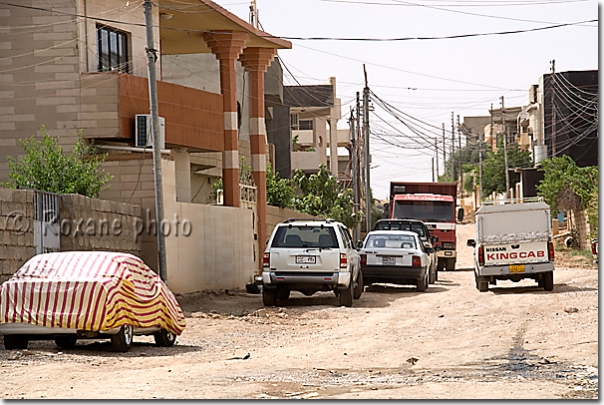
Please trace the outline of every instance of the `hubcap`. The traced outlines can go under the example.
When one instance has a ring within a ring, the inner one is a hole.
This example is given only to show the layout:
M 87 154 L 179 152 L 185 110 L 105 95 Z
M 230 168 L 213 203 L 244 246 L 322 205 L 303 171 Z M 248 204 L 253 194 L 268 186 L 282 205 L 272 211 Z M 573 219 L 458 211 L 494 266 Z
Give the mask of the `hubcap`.
M 123 328 L 124 333 L 125 343 L 129 345 L 132 343 L 133 339 L 133 327 L 130 325 L 124 325 Z

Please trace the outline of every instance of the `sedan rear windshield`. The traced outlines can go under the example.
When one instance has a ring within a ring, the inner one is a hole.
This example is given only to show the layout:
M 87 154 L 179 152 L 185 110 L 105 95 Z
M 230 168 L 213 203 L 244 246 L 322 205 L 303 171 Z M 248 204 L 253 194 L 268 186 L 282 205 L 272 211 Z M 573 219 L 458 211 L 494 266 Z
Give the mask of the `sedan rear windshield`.
M 365 248 L 398 248 L 417 249 L 416 241 L 412 236 L 404 235 L 397 235 L 378 234 L 374 235 L 370 235 L 366 241 Z
M 411 231 L 417 233 L 423 241 L 428 238 L 424 230 L 424 227 L 418 223 L 413 222 L 397 221 L 379 221 L 374 228 L 377 230 L 398 230 Z
M 286 225 L 278 227 L 271 245 L 271 247 L 277 248 L 281 247 L 286 248 L 305 248 L 309 247 L 330 248 L 338 248 L 337 236 L 333 227 L 309 226 L 297 226 Z

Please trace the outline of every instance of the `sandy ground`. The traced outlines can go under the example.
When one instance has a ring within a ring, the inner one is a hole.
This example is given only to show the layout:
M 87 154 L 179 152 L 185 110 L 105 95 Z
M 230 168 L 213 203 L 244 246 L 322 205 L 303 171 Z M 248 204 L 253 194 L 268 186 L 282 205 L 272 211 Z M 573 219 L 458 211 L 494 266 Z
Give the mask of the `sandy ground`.
M 72 350 L 60 351 L 49 341 L 33 341 L 25 351 L 0 351 L 0 394 L 2 398 L 101 399 L 251 398 L 458 399 L 520 399 L 597 398 L 598 374 L 598 271 L 589 260 L 569 260 L 558 254 L 554 292 L 545 292 L 532 281 L 499 283 L 484 294 L 475 289 L 472 271 L 440 272 L 439 280 L 422 294 L 407 286 L 370 286 L 352 308 L 339 307 L 333 293 L 322 293 L 309 298 L 297 293 L 279 307 L 263 309 L 261 296 L 238 292 L 206 292 L 178 297 L 187 316 L 187 328 L 173 348 L 156 348 L 149 337 L 137 338 L 131 351 L 125 354 L 111 352 L 107 341 L 82 341 Z M 474 235 L 474 225 L 459 226 L 460 269 L 471 267 L 472 249 L 465 247 L 465 239 Z

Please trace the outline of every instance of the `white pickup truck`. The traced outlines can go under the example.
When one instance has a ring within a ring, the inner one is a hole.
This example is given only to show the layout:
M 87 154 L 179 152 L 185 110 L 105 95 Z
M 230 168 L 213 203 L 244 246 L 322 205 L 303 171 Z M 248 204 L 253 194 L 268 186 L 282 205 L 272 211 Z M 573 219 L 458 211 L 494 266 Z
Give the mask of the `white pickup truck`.
M 480 292 L 487 292 L 489 284 L 496 284 L 497 280 L 510 280 L 516 282 L 526 278 L 532 278 L 543 288 L 547 291 L 553 290 L 554 253 L 553 244 L 551 240 L 551 223 L 549 206 L 540 199 L 526 199 L 521 202 L 516 202 L 508 200 L 504 201 L 485 202 L 476 213 L 476 239 L 469 239 L 466 244 L 474 248 L 474 268 L 476 287 Z

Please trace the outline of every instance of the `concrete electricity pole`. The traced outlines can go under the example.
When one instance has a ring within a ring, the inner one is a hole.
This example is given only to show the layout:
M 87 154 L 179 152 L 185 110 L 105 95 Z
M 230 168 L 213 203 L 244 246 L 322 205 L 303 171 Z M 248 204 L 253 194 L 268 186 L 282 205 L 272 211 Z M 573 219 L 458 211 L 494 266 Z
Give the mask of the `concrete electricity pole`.
M 480 131 L 478 135 L 478 141 L 479 163 L 479 194 L 478 198 L 480 203 L 482 201 L 483 191 L 483 173 L 482 152 L 482 147 L 483 141 L 484 131 Z
M 459 155 L 459 159 L 460 181 L 460 197 L 463 198 L 463 169 L 462 148 L 462 136 L 460 122 L 460 117 L 461 116 L 457 115 L 457 126 L 459 145 L 458 153 Z
M 368 233 L 371 229 L 371 198 L 370 175 L 370 168 L 371 162 L 370 162 L 369 121 L 369 90 L 366 70 L 364 63 L 363 65 L 365 84 L 363 102 L 364 123 L 365 145 L 366 182 L 366 230 Z
M 451 176 L 453 181 L 456 181 L 455 172 L 455 129 L 454 116 L 454 112 L 452 112 L 451 115 L 451 127 L 452 131 L 451 140 L 451 158 L 450 156 L 451 162 L 452 173 Z
M 551 84 L 551 97 L 552 119 L 552 158 L 556 158 L 556 138 L 557 134 L 556 127 L 556 119 L 555 96 L 555 60 L 551 61 L 552 74 L 550 82 Z
M 445 123 L 442 123 L 442 129 L 443 149 L 443 164 L 444 170 L 443 168 L 445 179 L 447 174 L 446 155 L 446 140 L 445 127 Z
M 438 147 L 438 142 L 436 136 L 434 139 L 435 150 L 436 166 L 436 180 L 438 181 L 439 172 L 438 155 L 439 152 Z
M 361 134 L 361 116 L 360 93 L 356 91 L 356 120 L 357 142 L 357 163 L 360 161 L 360 154 L 359 150 L 361 149 L 363 144 Z M 360 209 L 360 193 L 362 178 L 360 169 L 361 165 L 357 164 L 357 176 L 358 178 L 356 194 L 357 192 L 357 199 Z M 361 233 L 361 223 L 359 222 L 356 228 L 357 235 L 360 237 Z
M 502 128 L 503 135 L 504 157 L 504 165 L 505 175 L 506 187 L 506 191 L 505 195 L 506 199 L 509 199 L 509 191 L 510 187 L 509 178 L 508 162 L 507 145 L 507 133 L 505 124 L 504 101 L 504 96 L 501 96 L 501 106 Z
M 357 168 L 358 166 L 357 157 L 356 134 L 354 113 L 352 107 L 351 107 L 349 123 L 350 128 L 351 144 L 352 170 L 352 176 L 354 207 L 354 212 L 357 213 L 359 212 L 359 206 L 358 183 L 358 177 Z M 360 239 L 360 235 L 355 228 L 355 235 L 354 241 Z
M 144 0 L 144 9 L 147 45 L 145 50 L 147 55 L 148 63 L 148 78 L 150 105 L 150 113 L 152 118 L 153 154 L 155 197 L 157 232 L 158 264 L 160 278 L 167 284 L 167 271 L 165 245 L 165 238 L 162 229 L 162 225 L 164 221 L 163 193 L 162 180 L 161 155 L 159 133 L 159 124 L 156 69 L 155 66 L 158 56 L 158 51 L 154 49 L 152 4 L 151 0 Z

